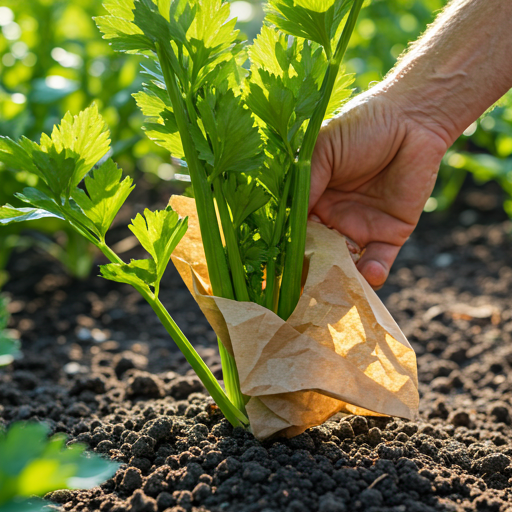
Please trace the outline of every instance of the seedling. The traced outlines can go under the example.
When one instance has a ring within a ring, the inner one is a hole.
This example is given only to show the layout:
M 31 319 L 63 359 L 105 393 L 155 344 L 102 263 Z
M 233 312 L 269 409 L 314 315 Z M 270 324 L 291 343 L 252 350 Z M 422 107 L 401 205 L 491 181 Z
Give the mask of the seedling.
M 184 162 L 190 174 L 213 295 L 229 299 L 257 302 L 286 319 L 291 315 L 300 297 L 307 222 L 311 159 L 322 121 L 332 116 L 350 94 L 352 78 L 339 70 L 363 0 L 270 0 L 264 25 L 252 46 L 240 40 L 234 21 L 229 19 L 229 5 L 218 0 L 108 0 L 103 4 L 110 14 L 96 19 L 98 25 L 115 50 L 147 56 L 143 72 L 148 81 L 134 99 L 148 119 L 144 127 L 148 136 Z M 161 278 L 174 249 L 186 231 L 186 221 L 169 209 L 136 216 L 130 227 L 151 258 L 124 263 L 106 244 L 105 236 L 115 216 L 133 187 L 130 177 L 121 181 L 121 172 L 109 158 L 87 174 L 108 151 L 108 133 L 94 106 L 73 119 L 69 114 L 50 136 L 43 135 L 39 145 L 22 138 L 18 144 L 6 138 L 0 139 L 0 159 L 10 166 L 34 172 L 45 182 L 37 189 L 26 189 L 18 197 L 33 207 L 17 209 L 7 205 L 0 210 L 0 224 L 44 216 L 64 218 L 113 262 L 100 268 L 103 277 L 133 285 L 152 307 L 229 421 L 235 425 L 248 426 L 235 361 L 219 340 L 226 392 L 221 387 L 158 299 Z M 85 190 L 77 187 L 85 176 Z M 250 70 L 242 67 L 249 58 Z

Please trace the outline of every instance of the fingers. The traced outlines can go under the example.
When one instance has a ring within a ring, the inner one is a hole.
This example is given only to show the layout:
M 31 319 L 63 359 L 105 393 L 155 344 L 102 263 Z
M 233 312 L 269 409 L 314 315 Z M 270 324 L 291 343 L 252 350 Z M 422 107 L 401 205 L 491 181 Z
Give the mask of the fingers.
M 377 290 L 383 286 L 389 274 L 390 269 L 393 263 L 396 258 L 401 247 L 379 242 L 373 242 L 367 245 L 365 252 L 357 263 L 357 267 L 363 276 L 372 287 Z

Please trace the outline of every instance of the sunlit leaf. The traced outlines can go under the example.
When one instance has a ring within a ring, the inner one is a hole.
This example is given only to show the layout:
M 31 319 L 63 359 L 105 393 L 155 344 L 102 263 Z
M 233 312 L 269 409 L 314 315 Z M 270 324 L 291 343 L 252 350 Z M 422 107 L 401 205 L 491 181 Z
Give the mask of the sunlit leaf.
M 16 208 L 8 204 L 7 205 L 0 207 L 0 225 L 6 225 L 15 222 L 21 222 L 49 217 L 54 217 L 62 219 L 65 217 L 57 215 L 42 209 L 21 207 L 22 208 Z
M 49 427 L 42 423 L 16 423 L 5 433 L 0 433 L 0 459 L 2 463 L 0 467 L 0 508 L 4 510 L 3 504 L 15 507 L 22 498 L 37 495 L 43 495 L 50 491 L 65 488 L 76 488 L 72 479 L 84 475 L 88 478 L 80 480 L 81 488 L 88 488 L 97 485 L 114 474 L 119 464 L 103 459 L 96 454 L 84 455 L 84 445 L 74 445 L 69 448 L 65 446 L 66 436 L 59 434 L 48 440 Z
M 131 285 L 145 290 L 148 294 L 152 294 L 150 287 L 154 287 L 157 280 L 156 265 L 154 259 L 142 259 L 140 260 L 133 260 L 128 264 L 124 264 L 112 263 L 100 266 L 101 276 L 106 279 Z
M 317 42 L 325 48 L 329 56 L 335 44 L 335 38 L 341 22 L 350 9 L 353 0 L 270 0 L 267 20 L 288 34 Z
M 250 111 L 243 106 L 241 98 L 234 95 L 231 90 L 224 93 L 213 91 L 207 91 L 205 99 L 199 99 L 197 105 L 204 127 L 212 147 L 208 146 L 197 132 L 193 133 L 194 139 L 200 150 L 201 157 L 209 163 L 214 169 L 214 176 L 226 171 L 242 171 L 249 172 L 259 167 L 262 163 L 261 138 Z
M 139 214 L 132 220 L 132 224 L 129 227 L 141 244 L 152 257 L 156 265 L 156 281 L 159 282 L 171 257 L 172 252 L 186 232 L 187 228 L 187 219 L 180 219 L 177 213 L 169 208 L 165 210 L 151 211 L 146 209 L 143 216 Z
M 128 176 L 121 182 L 122 172 L 113 161 L 109 159 L 89 176 L 85 177 L 85 185 L 87 193 L 77 187 L 71 196 L 81 208 L 85 214 L 95 225 L 103 238 L 110 227 L 119 210 L 135 186 L 132 186 L 133 180 Z
M 169 151 L 175 158 L 184 158 L 184 153 L 180 135 L 176 123 L 168 97 L 166 97 L 166 92 L 153 85 L 147 85 L 144 90 L 133 95 L 140 109 L 147 118 L 144 127 L 147 136 L 152 140 Z
M 50 138 L 43 134 L 41 138 L 40 146 L 42 151 L 47 153 L 54 148 L 58 154 L 65 153 L 67 158 L 72 158 L 75 162 L 75 167 L 69 181 L 70 188 L 75 188 L 85 175 L 108 151 L 110 147 L 109 131 L 95 104 L 82 111 L 76 116 L 72 116 L 69 112 L 65 115 L 60 124 L 54 127 Z

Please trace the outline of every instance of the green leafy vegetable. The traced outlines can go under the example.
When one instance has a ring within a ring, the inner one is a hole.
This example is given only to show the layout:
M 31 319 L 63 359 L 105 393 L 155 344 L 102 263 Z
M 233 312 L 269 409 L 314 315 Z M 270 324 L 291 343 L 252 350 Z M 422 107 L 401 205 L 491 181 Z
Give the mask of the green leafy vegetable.
M 141 244 L 152 257 L 154 262 L 155 282 L 159 283 L 168 264 L 172 253 L 179 242 L 184 235 L 187 229 L 187 219 L 180 219 L 176 212 L 169 207 L 165 210 L 153 212 L 146 209 L 144 213 L 145 218 L 138 214 L 129 227 Z
M 97 24 L 115 50 L 146 56 L 143 90 L 133 95 L 146 118 L 145 129 L 148 136 L 184 162 L 190 175 L 213 295 L 262 304 L 286 320 L 292 313 L 300 297 L 307 222 L 311 160 L 315 143 L 323 120 L 332 116 L 350 94 L 351 76 L 343 74 L 341 63 L 363 0 L 271 0 L 262 31 L 251 46 L 241 40 L 228 4 L 220 0 L 105 0 L 108 15 L 96 18 Z M 94 106 L 73 118 L 68 114 L 49 137 L 43 135 L 39 145 L 24 138 L 17 143 L 5 138 L 0 139 L 0 158 L 13 167 L 31 171 L 42 178 L 41 185 L 18 196 L 32 208 L 15 209 L 7 205 L 0 210 L 0 223 L 10 223 L 40 215 L 61 217 L 102 251 L 111 262 L 100 269 L 104 278 L 132 285 L 147 300 L 232 425 L 247 426 L 244 397 L 241 393 L 236 363 L 219 339 L 226 394 L 158 299 L 160 283 L 173 251 L 187 230 L 187 222 L 170 209 L 137 215 L 129 227 L 151 258 L 124 263 L 108 246 L 105 238 L 110 225 L 133 187 L 129 177 L 121 181 L 121 171 L 105 156 L 109 149 L 108 131 Z M 251 67 L 244 67 L 248 55 Z
M 92 172 L 90 176 L 85 177 L 85 185 L 87 194 L 81 189 L 77 188 L 72 192 L 71 196 L 89 219 L 93 222 L 97 229 L 103 239 L 119 210 L 133 189 L 132 183 L 132 179 L 128 176 L 121 182 L 122 172 L 112 160 L 107 160 L 100 168 Z
M 36 188 L 27 188 L 16 197 L 31 206 L 18 208 L 8 205 L 0 207 L 0 225 L 46 217 L 56 217 L 66 221 L 69 226 L 101 250 L 111 263 L 101 266 L 101 273 L 104 278 L 133 286 L 148 302 L 196 372 L 229 421 L 236 426 L 246 426 L 248 421 L 242 409 L 237 408 L 229 399 L 204 362 L 181 331 L 158 298 L 160 283 L 173 251 L 187 230 L 187 219 L 182 219 L 170 208 L 153 212 L 146 209 L 143 216 L 138 214 L 129 227 L 152 258 L 140 260 L 133 260 L 127 264 L 120 259 L 106 243 L 106 234 L 120 209 L 133 189 L 132 180 L 128 176 L 122 181 L 122 172 L 110 158 L 95 168 L 95 164 L 109 151 L 108 131 L 103 120 L 93 105 L 73 118 L 68 113 L 60 125 L 54 128 L 51 139 L 43 134 L 40 145 L 23 138 L 18 143 L 5 138 L 0 139 L 0 159 L 4 158 L 14 168 L 36 172 L 42 177 Z M 16 343 L 0 334 L 0 363 L 9 363 L 16 354 Z M 0 309 L 0 333 L 5 326 L 1 321 Z M 90 137 L 96 137 L 97 147 L 92 142 Z M 78 186 L 83 178 L 84 188 Z
M 135 97 L 147 119 L 146 130 L 149 137 L 186 162 L 190 174 L 213 293 L 225 298 L 262 303 L 286 319 L 293 312 L 300 295 L 305 242 L 312 152 L 323 120 L 332 116 L 349 96 L 353 77 L 342 72 L 341 62 L 363 0 L 270 0 L 263 29 L 252 45 L 239 41 L 234 20 L 229 20 L 229 5 L 218 0 L 126 0 L 121 9 L 110 1 L 104 5 L 112 15 L 98 19 L 99 26 L 116 50 L 141 53 L 151 61 L 144 71 L 149 80 Z M 242 411 L 245 400 L 237 386 L 236 366 L 220 342 L 221 357 L 227 368 L 228 393 L 232 402 Z M 250 60 L 250 71 L 241 68 L 246 54 Z

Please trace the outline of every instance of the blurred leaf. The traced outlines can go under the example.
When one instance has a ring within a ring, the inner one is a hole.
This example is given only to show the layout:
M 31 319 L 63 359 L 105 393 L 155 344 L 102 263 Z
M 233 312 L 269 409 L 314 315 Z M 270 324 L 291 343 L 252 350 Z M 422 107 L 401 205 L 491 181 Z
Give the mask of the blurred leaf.
M 30 94 L 32 101 L 37 104 L 48 104 L 60 101 L 76 91 L 80 89 L 80 83 L 76 81 L 64 78 L 64 77 L 59 76 L 57 77 L 49 77 L 45 79 L 37 79 L 32 82 L 32 90 Z M 53 82 L 50 78 L 54 78 Z
M 10 364 L 12 361 L 20 355 L 20 344 L 19 340 L 12 338 L 7 330 L 7 326 L 10 316 L 7 309 L 8 300 L 4 297 L 0 296 L 0 367 Z
M 15 222 L 20 222 L 39 219 L 47 217 L 55 217 L 63 219 L 63 217 L 47 211 L 45 210 L 34 208 L 15 208 L 8 204 L 7 205 L 0 207 L 0 225 L 6 225 Z
M 85 446 L 75 444 L 68 448 L 65 447 L 66 437 L 61 434 L 55 436 L 48 440 L 47 438 L 49 427 L 43 424 L 29 423 L 16 423 L 5 433 L 0 435 L 0 459 L 2 463 L 0 467 L 0 507 L 8 502 L 10 506 L 15 506 L 21 498 L 35 495 L 42 495 L 54 490 L 64 488 L 74 488 L 77 483 L 83 488 L 89 488 L 97 485 L 114 474 L 119 465 L 95 455 L 84 455 Z M 76 476 L 79 480 L 73 480 Z

